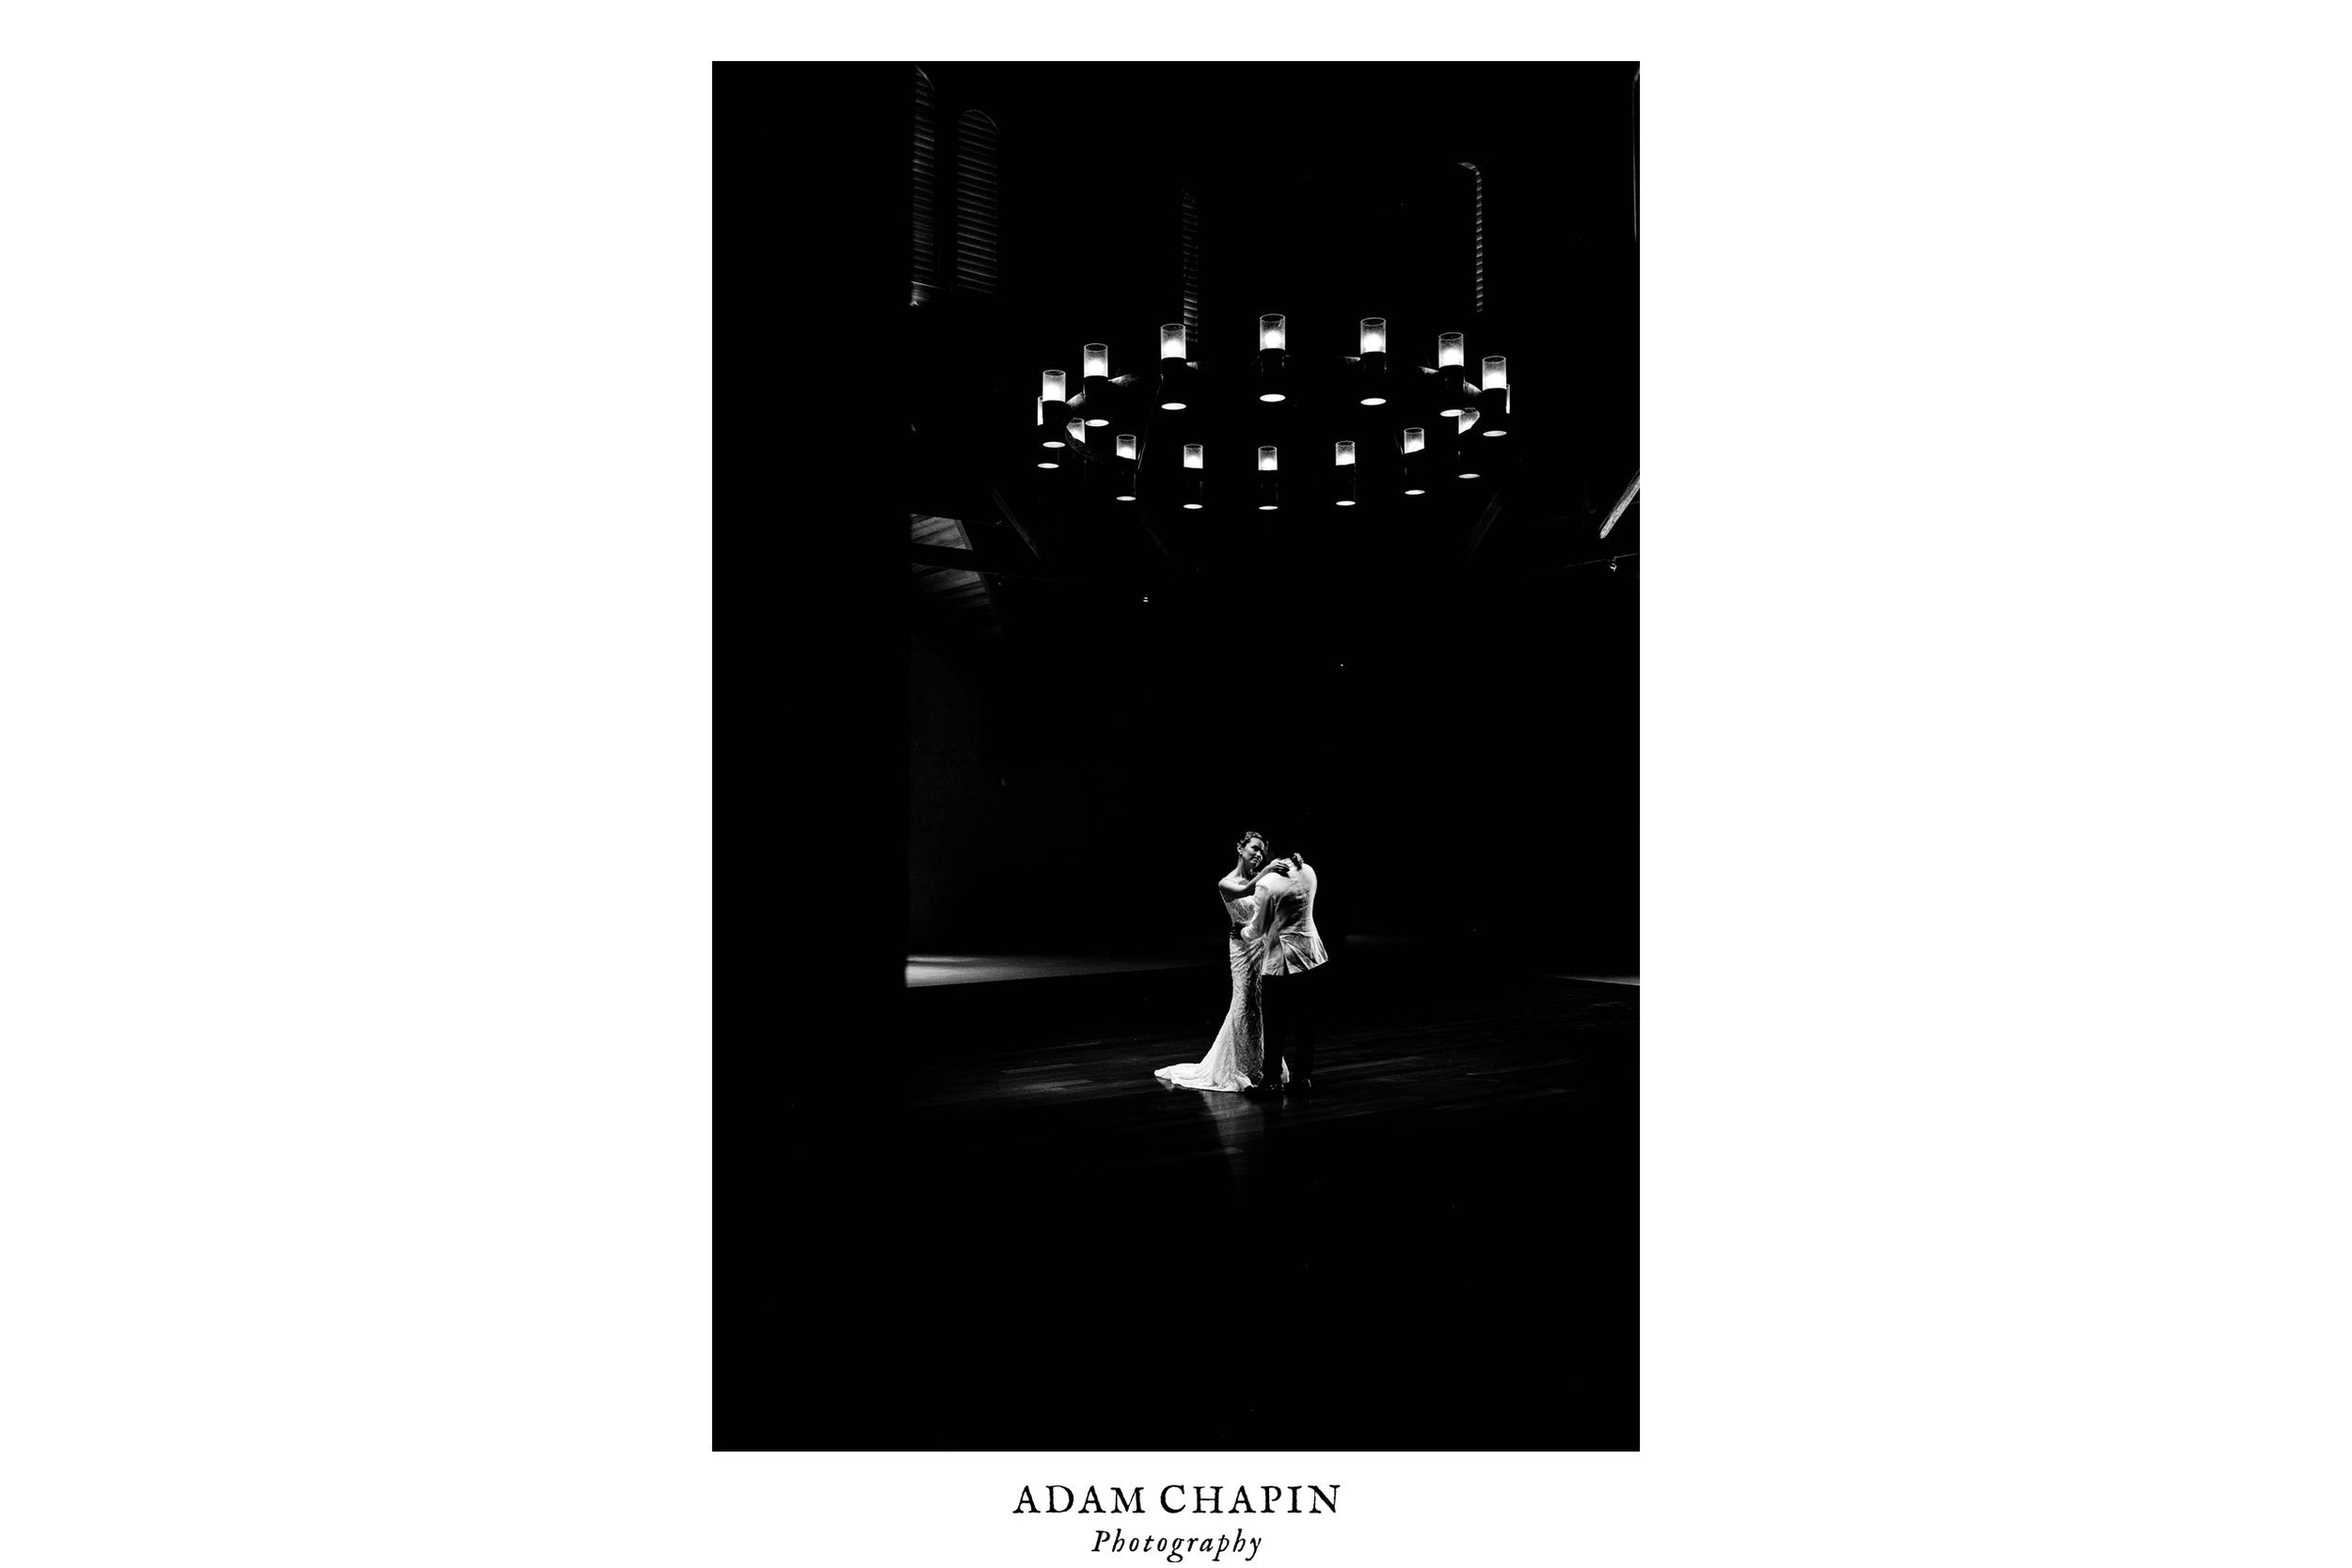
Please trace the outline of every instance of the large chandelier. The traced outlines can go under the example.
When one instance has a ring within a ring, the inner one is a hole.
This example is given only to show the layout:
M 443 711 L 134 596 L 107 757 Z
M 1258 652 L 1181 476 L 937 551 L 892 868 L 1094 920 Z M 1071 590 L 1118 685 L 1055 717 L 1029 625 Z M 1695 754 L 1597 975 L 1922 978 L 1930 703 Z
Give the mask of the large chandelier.
M 1259 318 L 1256 361 L 1215 376 L 1187 356 L 1187 332 L 1182 322 L 1161 325 L 1156 374 L 1112 376 L 1108 344 L 1090 342 L 1081 348 L 1079 387 L 1073 395 L 1066 369 L 1044 369 L 1036 404 L 1034 465 L 1041 470 L 1079 469 L 1100 478 L 1114 501 L 1136 502 L 1149 492 L 1196 513 L 1216 499 L 1271 514 L 1293 504 L 1346 508 L 1384 496 L 1424 497 L 1451 483 L 1492 480 L 1502 450 L 1488 443 L 1510 433 L 1511 390 L 1505 356 L 1486 356 L 1472 374 L 1461 331 L 1438 334 L 1434 364 L 1391 363 L 1388 319 L 1365 317 L 1358 325 L 1358 354 L 1310 359 L 1290 352 L 1286 316 L 1269 313 Z M 1281 439 L 1233 440 L 1234 451 L 1222 469 L 1237 479 L 1211 495 L 1210 433 L 1249 431 L 1267 438 L 1272 420 L 1290 432 L 1317 432 L 1308 447 Z M 1154 433 L 1182 449 L 1152 461 Z M 1391 452 L 1394 460 L 1360 466 L 1359 453 Z M 1332 449 L 1327 467 L 1318 455 L 1326 439 Z M 1246 447 L 1256 447 L 1253 469 Z

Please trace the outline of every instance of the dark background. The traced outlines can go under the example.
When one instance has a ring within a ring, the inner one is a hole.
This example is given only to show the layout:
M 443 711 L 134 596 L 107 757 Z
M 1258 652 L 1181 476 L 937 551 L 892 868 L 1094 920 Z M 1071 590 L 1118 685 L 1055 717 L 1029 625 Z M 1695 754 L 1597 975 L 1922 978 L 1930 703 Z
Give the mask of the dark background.
M 956 135 L 972 111 L 994 128 L 994 291 L 946 286 L 912 311 L 908 507 L 961 520 L 973 546 L 1060 576 L 991 575 L 986 635 L 911 594 L 908 940 L 920 950 L 1028 950 L 1144 944 L 1222 929 L 1207 888 L 1246 827 L 1306 850 L 1322 874 L 1325 932 L 1463 934 L 1522 960 L 1606 974 L 1635 971 L 1637 562 L 1597 563 L 1638 551 L 1638 502 L 1602 542 L 1597 529 L 1638 468 L 1633 66 L 1015 66 L 927 63 L 937 106 L 943 277 L 955 280 Z M 1356 351 L 1359 317 L 1386 316 L 1395 362 L 1433 366 L 1438 331 L 1465 331 L 1469 361 L 1510 356 L 1512 434 L 1463 439 L 1484 479 L 1454 482 L 1451 434 L 1403 392 L 1376 412 L 1312 386 Z M 1038 372 L 1063 368 L 1075 391 L 1086 341 L 1108 342 L 1114 374 L 1142 373 L 1111 428 L 1145 437 L 1143 500 L 1119 504 L 1085 464 L 1044 474 L 1031 462 Z M 1152 406 L 1158 324 L 1182 314 L 1184 195 L 1198 213 L 1199 322 L 1189 347 L 1208 391 L 1181 416 Z M 1281 406 L 1253 400 L 1258 315 L 1286 314 L 1295 394 Z M 1430 430 L 1438 479 L 1424 498 L 1395 496 L 1393 434 L 1408 420 Z M 1339 510 L 1318 492 L 1337 436 L 1357 438 L 1363 505 Z M 1204 441 L 1211 507 L 1187 514 L 1168 493 L 1183 441 Z M 1261 442 L 1281 448 L 1284 509 L 1257 512 L 1252 454 Z M 1084 875 L 1086 918 L 1071 919 L 1067 879 L 1034 874 L 1048 865 Z
M 1635 1133 L 1629 988 L 1567 1030 L 1539 972 L 1634 973 L 1638 500 L 1603 542 L 1597 529 L 1637 470 L 1632 66 L 928 66 L 944 122 L 978 107 L 997 125 L 997 288 L 909 302 L 911 66 L 717 66 L 714 95 L 714 381 L 722 684 L 744 717 L 728 726 L 712 1177 L 714 1448 L 1628 1447 L 1635 1421 Z M 1340 1104 L 1231 1147 L 1233 1196 L 1201 1205 L 1185 1185 L 1232 1132 L 1221 1096 L 1122 1121 L 989 1110 L 942 1121 L 933 1109 L 1035 1040 L 1183 1040 L 1196 1056 L 1221 1004 L 1189 974 L 906 990 L 912 942 L 1036 953 L 1217 941 L 1210 887 L 1245 826 L 1313 858 L 1347 1023 L 1414 1035 L 1383 1081 L 1438 1111 L 1397 1125 Z M 1512 358 L 1509 460 L 1403 504 L 1384 429 L 1336 430 L 1306 391 L 1272 414 L 1245 396 L 1261 310 L 1285 312 L 1301 388 L 1350 349 L 1360 315 L 1386 315 L 1398 364 L 1431 363 L 1439 329 Z M 1089 470 L 1034 468 L 1036 372 L 1106 340 L 1115 373 L 1148 370 L 1182 289 L 1181 190 L 1200 208 L 1201 404 L 1193 435 L 1151 411 L 1142 502 L 1112 503 Z M 910 515 L 956 517 L 987 561 L 989 631 L 943 613 L 910 561 Z M 1191 1338 L 1205 1322 L 1270 1307 L 1279 1277 L 1308 1348 L 1279 1378 L 1224 1388 L 1232 1354 Z M 1487 1019 L 1486 1053 L 1558 1085 L 1534 1101 L 1461 1079 L 1442 1043 L 1459 1016 Z M 1361 441 L 1368 503 L 1341 514 L 1313 492 L 1335 432 Z M 1185 438 L 1210 446 L 1208 512 L 1168 506 L 1166 468 Z M 1258 514 L 1248 450 L 1264 438 L 1284 448 L 1284 511 Z M 1483 303 L 1459 185 L 1445 169 L 1479 164 L 1485 225 Z M 1233 1206 L 1252 1185 L 1325 1194 L 1263 1216 Z M 1345 945 L 1347 934 L 1425 934 L 1419 948 Z

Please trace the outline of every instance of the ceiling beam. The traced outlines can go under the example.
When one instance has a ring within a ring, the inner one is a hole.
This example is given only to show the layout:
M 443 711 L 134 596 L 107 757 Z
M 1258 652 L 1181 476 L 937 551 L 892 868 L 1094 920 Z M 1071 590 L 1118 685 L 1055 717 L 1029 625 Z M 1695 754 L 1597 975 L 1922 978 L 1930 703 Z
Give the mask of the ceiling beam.
M 1581 560 L 1559 562 L 1549 566 L 1535 569 L 1537 573 L 1547 573 L 1581 567 L 1604 565 L 1622 561 L 1634 561 L 1639 559 L 1639 551 L 1629 551 L 1619 554 L 1599 556 Z
M 1012 529 L 1034 558 L 1042 561 L 1042 552 L 1039 549 L 1035 540 L 1019 519 L 999 488 L 990 487 L 989 494 L 999 514 Z
M 1474 555 L 1489 530 L 1502 503 L 1502 494 L 1499 489 L 1487 504 L 1470 534 L 1465 553 L 1466 557 Z
M 1164 563 L 1172 567 L 1176 564 L 1174 556 L 1158 530 L 1152 522 L 1148 503 L 1139 499 L 1133 505 L 1132 509 L 1142 530 L 1158 550 Z
M 1037 562 L 1004 552 L 977 549 L 964 550 L 910 543 L 911 559 L 915 565 L 1017 577 L 1037 580 L 1077 583 L 1104 581 L 1095 578 L 1042 567 Z
M 1605 540 L 1639 493 L 1641 480 L 1638 469 L 1627 488 L 1600 528 L 1598 537 Z

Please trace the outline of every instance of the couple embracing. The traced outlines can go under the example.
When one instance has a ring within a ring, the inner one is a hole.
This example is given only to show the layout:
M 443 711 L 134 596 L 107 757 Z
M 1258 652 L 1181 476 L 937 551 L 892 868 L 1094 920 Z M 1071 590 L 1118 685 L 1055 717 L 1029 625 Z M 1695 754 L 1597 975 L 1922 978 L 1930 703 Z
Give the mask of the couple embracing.
M 1228 952 L 1232 991 L 1229 1010 L 1210 1053 L 1200 1062 L 1161 1068 L 1154 1076 L 1179 1086 L 1211 1090 L 1273 1094 L 1311 1091 L 1314 1047 L 1320 1033 L 1322 967 L 1328 958 L 1312 921 L 1317 875 L 1297 852 L 1264 864 L 1268 846 L 1263 834 L 1248 832 L 1236 845 L 1236 867 L 1218 883 L 1229 920 Z M 1280 1027 L 1286 1036 L 1282 1050 L 1269 1050 L 1269 1027 Z

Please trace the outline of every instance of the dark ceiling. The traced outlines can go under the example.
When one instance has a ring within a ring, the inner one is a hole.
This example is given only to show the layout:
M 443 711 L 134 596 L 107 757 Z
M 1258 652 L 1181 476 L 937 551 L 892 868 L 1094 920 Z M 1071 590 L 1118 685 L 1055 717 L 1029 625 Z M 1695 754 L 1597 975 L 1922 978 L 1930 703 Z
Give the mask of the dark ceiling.
M 1336 649 L 1460 609 L 1565 603 L 1570 586 L 1638 552 L 1639 502 L 1599 535 L 1639 471 L 1635 65 L 1031 65 L 927 63 L 944 139 L 966 110 L 985 113 L 996 128 L 995 291 L 946 288 L 916 310 L 915 352 L 928 362 L 911 415 L 910 511 L 962 520 L 987 579 L 1011 644 L 1078 646 L 1112 603 L 1200 612 L 1199 626 L 1229 626 L 1279 579 L 1290 605 Z M 1258 315 L 1286 314 L 1295 375 L 1342 374 L 1361 316 L 1387 317 L 1396 365 L 1433 365 L 1438 331 L 1463 330 L 1470 357 L 1509 356 L 1511 435 L 1462 442 L 1480 461 L 1447 462 L 1450 433 L 1407 393 L 1377 412 L 1311 388 L 1279 406 L 1250 397 Z M 1107 341 L 1115 376 L 1142 372 L 1116 421 L 1145 440 L 1143 499 L 1115 502 L 1101 463 L 1040 471 L 1033 451 L 1039 372 L 1063 368 L 1077 389 L 1081 344 Z M 1190 348 L 1208 393 L 1182 415 L 1158 410 L 1145 392 L 1157 359 L 1157 325 L 1184 315 L 1183 199 L 1198 209 L 1198 331 Z M 1428 428 L 1438 476 L 1426 496 L 1404 498 L 1394 477 L 1397 426 Z M 1322 491 L 1335 436 L 1359 441 L 1360 505 L 1338 509 Z M 1209 506 L 1187 513 L 1172 496 L 1182 442 L 1205 444 Z M 1283 510 L 1258 512 L 1252 453 L 1263 442 L 1282 450 Z

